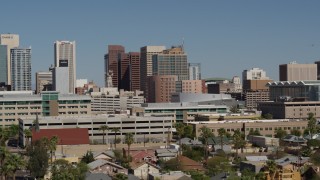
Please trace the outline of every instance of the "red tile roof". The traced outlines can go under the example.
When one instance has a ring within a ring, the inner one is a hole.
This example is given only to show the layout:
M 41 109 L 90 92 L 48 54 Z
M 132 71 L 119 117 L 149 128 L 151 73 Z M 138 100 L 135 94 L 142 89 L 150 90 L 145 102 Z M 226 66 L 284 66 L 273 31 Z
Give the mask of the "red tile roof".
M 64 129 L 40 129 L 40 131 L 36 132 L 33 128 L 32 133 L 32 141 L 40 140 L 42 137 L 46 137 L 49 139 L 53 136 L 58 136 L 59 138 L 59 140 L 58 144 L 61 145 L 74 145 L 85 144 L 89 144 L 89 138 L 88 129 L 84 128 L 66 128 Z

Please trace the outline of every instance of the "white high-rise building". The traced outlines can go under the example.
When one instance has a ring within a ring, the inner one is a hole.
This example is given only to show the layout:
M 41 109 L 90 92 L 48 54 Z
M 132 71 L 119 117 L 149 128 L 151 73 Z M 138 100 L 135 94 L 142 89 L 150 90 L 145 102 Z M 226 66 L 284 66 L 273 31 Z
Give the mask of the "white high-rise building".
M 243 81 L 246 80 L 266 80 L 270 79 L 270 78 L 266 76 L 266 71 L 262 70 L 264 69 L 257 68 L 253 68 L 249 70 L 244 70 L 242 74 Z
M 69 85 L 68 89 L 69 89 L 68 93 L 75 93 L 76 81 L 76 45 L 75 41 L 69 42 L 71 41 L 56 41 L 54 45 L 54 56 L 55 62 L 54 60 L 55 66 L 56 67 L 68 67 L 68 77 L 65 77 L 65 79 L 68 79 Z
M 5 45 L 7 49 L 7 53 L 6 57 L 4 56 L 2 56 L 0 57 L 1 65 L 6 65 L 6 67 L 1 67 L 1 71 L 7 71 L 5 72 L 1 72 L 1 74 L 4 73 L 6 73 L 6 82 L 7 84 L 11 84 L 11 54 L 10 56 L 11 51 L 9 51 L 13 48 L 15 48 L 19 47 L 19 35 L 15 34 L 0 34 L 0 45 L 4 45 Z M 1 59 L 1 57 L 6 58 L 7 60 L 7 62 L 1 62 L 5 59 Z M 4 46 L 2 47 L 5 48 Z
M 188 64 L 189 68 L 189 80 L 201 80 L 201 64 L 199 63 L 190 63 Z
M 12 91 L 30 91 L 31 89 L 31 48 L 14 48 L 10 50 L 11 58 L 11 81 Z
M 67 67 L 55 67 L 53 70 L 52 75 L 53 73 L 53 89 L 61 94 L 69 94 L 70 92 L 69 85 L 70 83 L 68 78 L 65 78 L 69 76 L 69 68 Z

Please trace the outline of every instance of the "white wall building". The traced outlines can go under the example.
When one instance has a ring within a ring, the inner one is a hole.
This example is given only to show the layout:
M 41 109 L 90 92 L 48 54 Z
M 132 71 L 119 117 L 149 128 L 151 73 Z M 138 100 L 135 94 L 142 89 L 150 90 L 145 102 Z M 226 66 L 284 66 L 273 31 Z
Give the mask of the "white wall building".
M 61 93 L 59 94 L 69 94 L 70 92 L 70 84 L 69 80 L 71 80 L 67 77 L 69 77 L 69 68 L 67 67 L 55 67 L 53 70 L 53 90 L 59 92 Z
M 29 91 L 32 89 L 31 84 L 31 48 L 14 48 L 10 50 L 11 60 L 11 79 L 12 91 Z
M 68 67 L 69 71 L 69 76 L 67 76 L 69 80 L 68 79 L 69 85 L 69 93 L 75 93 L 76 79 L 76 45 L 75 41 L 69 42 L 71 41 L 56 41 L 54 45 L 54 59 L 55 67 Z
M 243 81 L 246 80 L 265 80 L 270 79 L 270 78 L 266 76 L 266 71 L 262 70 L 264 69 L 257 68 L 253 68 L 249 70 L 244 70 L 242 74 L 242 77 Z
M 201 64 L 199 63 L 191 63 L 187 64 L 189 65 L 189 80 L 201 80 Z

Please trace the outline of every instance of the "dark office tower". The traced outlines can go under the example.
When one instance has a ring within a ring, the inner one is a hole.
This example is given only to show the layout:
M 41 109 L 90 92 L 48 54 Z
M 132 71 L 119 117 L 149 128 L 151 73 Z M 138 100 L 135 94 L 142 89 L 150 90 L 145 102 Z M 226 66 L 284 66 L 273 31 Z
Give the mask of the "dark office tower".
M 131 84 L 130 89 L 131 91 L 140 90 L 140 53 L 138 52 L 131 52 L 129 53 L 130 65 L 130 80 Z
M 8 56 L 7 49 L 7 45 L 0 45 L 0 83 L 3 83 L 7 85 L 7 84 L 11 84 L 9 83 L 8 82 L 8 64 L 7 66 L 8 60 L 7 62 L 8 57 L 6 56 Z
M 108 73 L 112 73 L 113 74 L 112 79 L 113 87 L 118 87 L 119 75 L 118 70 L 119 72 L 119 62 L 121 58 L 121 54 L 125 52 L 125 48 L 123 46 L 119 45 L 109 45 L 108 48 L 108 52 L 105 56 L 105 86 L 107 86 L 107 77 Z
M 129 54 L 123 53 L 121 53 L 120 56 L 119 66 L 119 70 L 118 77 L 119 75 L 118 89 L 124 89 L 126 91 L 130 91 L 130 59 Z

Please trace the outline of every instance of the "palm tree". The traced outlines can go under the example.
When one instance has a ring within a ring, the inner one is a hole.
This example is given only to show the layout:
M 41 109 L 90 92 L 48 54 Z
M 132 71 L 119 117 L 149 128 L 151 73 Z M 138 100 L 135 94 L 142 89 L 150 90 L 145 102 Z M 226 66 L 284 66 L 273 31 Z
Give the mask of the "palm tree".
M 273 160 L 268 160 L 266 163 L 265 167 L 268 169 L 271 180 L 274 180 L 276 172 L 277 172 L 277 165 L 275 161 Z
M 9 139 L 10 133 L 9 128 L 0 128 L 0 144 L 1 146 L 5 146 L 6 141 Z
M 103 131 L 103 144 L 105 144 L 105 134 L 106 136 L 105 131 L 109 130 L 108 129 L 108 126 L 106 125 L 101 125 L 99 129 L 99 131 Z
M 26 140 L 26 146 L 28 146 L 30 141 L 31 138 L 32 140 L 32 131 L 30 129 L 26 129 L 25 128 L 24 133 Z
M 7 147 L 1 146 L 0 147 L 0 166 L 3 167 L 4 162 L 8 156 L 9 152 L 6 148 Z M 3 179 L 3 178 L 2 174 L 3 176 L 2 170 L 1 168 L 0 174 L 1 172 L 0 177 L 1 180 Z
M 317 122 L 316 118 L 315 118 L 313 113 L 309 113 L 308 116 L 308 125 L 307 125 L 310 135 L 310 139 L 312 139 L 313 135 L 317 133 L 318 128 L 317 126 Z
M 133 140 L 134 135 L 132 133 L 129 133 L 125 134 L 125 142 L 128 146 L 128 151 L 127 155 L 128 161 L 130 158 L 129 159 L 130 148 L 131 144 L 134 142 L 134 138 Z
M 57 144 L 59 141 L 59 137 L 57 136 L 52 136 L 49 141 L 49 148 L 51 156 L 51 165 L 53 161 L 53 154 L 55 154 Z
M 15 124 L 11 124 L 9 127 L 9 133 L 10 137 L 12 137 L 16 139 L 17 139 L 17 145 L 19 145 L 19 125 Z
M 181 140 L 182 136 L 184 133 L 185 125 L 182 123 L 177 123 L 175 124 L 177 135 L 178 133 L 179 143 L 179 149 L 180 155 L 182 155 L 181 148 L 182 150 L 181 145 Z
M 220 138 L 221 148 L 223 151 L 223 138 L 226 134 L 226 130 L 224 128 L 220 128 L 219 130 L 218 128 L 218 134 Z
M 246 143 L 243 137 L 243 133 L 242 135 L 239 129 L 238 129 L 234 131 L 233 137 L 233 141 L 234 147 L 236 150 L 236 156 L 238 156 L 238 150 L 239 148 L 243 148 L 244 147 Z
M 118 127 L 114 127 L 114 129 L 113 127 L 111 131 L 114 132 L 115 137 L 114 142 L 115 148 L 116 150 L 117 138 L 117 133 L 120 132 L 120 128 Z
M 209 127 L 203 126 L 198 130 L 201 132 L 200 138 L 202 141 L 205 147 L 204 146 L 205 155 L 205 159 L 207 159 L 208 143 L 208 139 L 214 136 L 211 130 L 212 129 L 207 128 Z
M 26 163 L 25 162 L 21 156 L 16 154 L 9 154 L 8 157 L 5 162 L 1 168 L 1 170 L 5 177 L 6 180 L 8 176 L 12 176 L 14 180 L 15 178 L 15 174 L 16 170 L 20 169 L 24 167 Z

